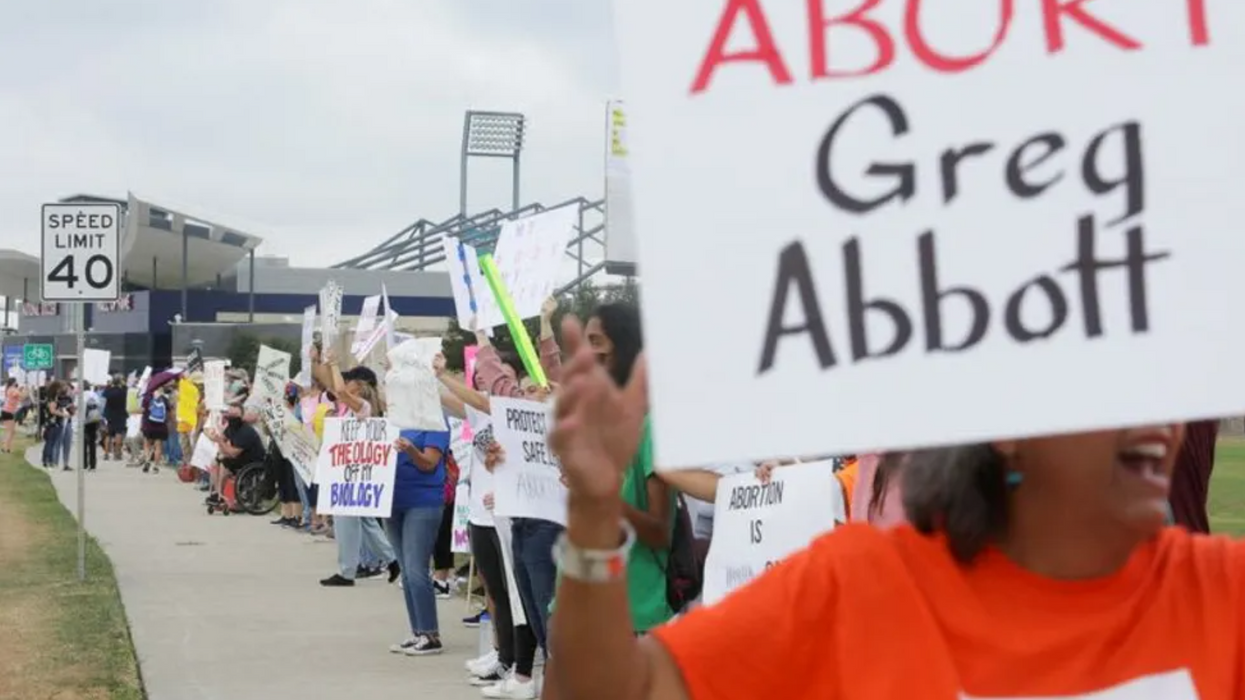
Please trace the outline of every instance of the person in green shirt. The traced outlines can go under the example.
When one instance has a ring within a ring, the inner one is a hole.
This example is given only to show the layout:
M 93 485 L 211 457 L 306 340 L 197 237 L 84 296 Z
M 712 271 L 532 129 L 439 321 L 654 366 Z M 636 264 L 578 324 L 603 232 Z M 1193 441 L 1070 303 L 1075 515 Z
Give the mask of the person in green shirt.
M 636 454 L 623 477 L 621 493 L 624 504 L 624 515 L 636 531 L 637 541 L 629 556 L 627 571 L 628 594 L 634 631 L 644 633 L 668 621 L 674 615 L 667 601 L 666 574 L 673 533 L 677 503 L 675 492 L 656 476 L 654 468 L 650 417 L 646 418 L 641 440 Z
M 650 418 L 646 418 L 642 437 L 635 454 L 623 478 L 621 490 L 625 516 L 636 532 L 636 543 L 629 556 L 627 571 L 629 599 L 634 632 L 645 633 L 669 620 L 673 615 L 666 596 L 666 573 L 673 535 L 678 493 L 655 474 Z M 625 385 L 642 347 L 638 309 L 634 305 L 618 302 L 602 305 L 595 310 L 584 329 L 586 339 L 602 364 L 621 387 Z

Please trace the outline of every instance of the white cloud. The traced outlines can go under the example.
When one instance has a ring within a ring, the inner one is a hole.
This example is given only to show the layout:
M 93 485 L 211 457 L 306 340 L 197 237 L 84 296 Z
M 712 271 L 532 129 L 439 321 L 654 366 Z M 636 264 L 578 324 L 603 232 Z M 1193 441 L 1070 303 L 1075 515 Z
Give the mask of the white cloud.
M 463 111 L 469 108 L 522 111 L 529 116 L 529 141 L 523 160 L 523 200 L 551 203 L 578 195 L 601 196 L 604 101 L 615 89 L 606 0 L 220 0 L 198 3 L 163 0 L 42 0 L 37 3 L 6 3 L 0 11 L 0 124 L 0 246 L 37 251 L 38 204 L 77 192 L 123 196 L 126 191 L 220 215 L 224 224 L 248 225 L 268 241 L 261 252 L 291 256 L 296 265 L 331 264 L 363 251 L 418 218 L 443 219 L 457 212 L 458 153 Z M 510 193 L 508 168 L 499 162 L 474 161 L 471 170 L 470 209 L 508 205 Z

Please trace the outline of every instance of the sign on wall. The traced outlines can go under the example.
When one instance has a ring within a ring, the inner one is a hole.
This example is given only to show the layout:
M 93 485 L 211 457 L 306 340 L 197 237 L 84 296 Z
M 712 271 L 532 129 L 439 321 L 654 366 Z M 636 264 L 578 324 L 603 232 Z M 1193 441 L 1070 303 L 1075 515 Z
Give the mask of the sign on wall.
M 1245 59 L 1245 2 L 988 3 L 992 11 L 968 14 L 928 3 L 822 3 L 703 0 L 614 2 L 627 105 L 640 266 L 645 276 L 644 321 L 659 463 L 670 465 L 953 443 L 1237 413 L 1245 406 L 1244 329 L 1223 323 L 1224 300 L 1245 297 L 1245 240 L 1235 228 L 1242 219 L 1240 115 L 1245 97 L 1226 86 Z M 756 431 L 756 412 L 776 410 L 786 418 Z M 845 408 L 826 420 L 826 400 Z
M 121 260 L 120 251 L 121 213 L 119 205 L 106 203 L 60 203 L 42 205 L 41 297 L 45 301 L 116 301 L 120 295 Z

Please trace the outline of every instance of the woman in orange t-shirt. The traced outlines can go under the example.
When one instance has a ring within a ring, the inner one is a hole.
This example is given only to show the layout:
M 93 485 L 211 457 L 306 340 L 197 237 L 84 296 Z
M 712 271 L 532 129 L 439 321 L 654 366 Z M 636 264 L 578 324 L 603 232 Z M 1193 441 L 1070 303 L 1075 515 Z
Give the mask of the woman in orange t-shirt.
M 1164 527 L 1168 486 L 1184 426 L 1170 425 L 1029 439 L 914 453 L 903 467 L 903 496 L 910 522 L 885 531 L 858 523 L 838 528 L 712 607 L 697 610 L 639 640 L 631 634 L 625 580 L 614 561 L 633 537 L 622 525 L 617 486 L 647 407 L 642 368 L 635 372 L 630 386 L 617 390 L 593 363 L 572 321 L 564 332 L 564 345 L 575 355 L 566 366 L 553 441 L 569 484 L 568 529 L 559 547 L 562 576 L 545 697 L 644 700 L 795 698 L 877 699 L 1048 698 L 1219 700 L 1245 697 L 1245 604 L 1245 544 Z

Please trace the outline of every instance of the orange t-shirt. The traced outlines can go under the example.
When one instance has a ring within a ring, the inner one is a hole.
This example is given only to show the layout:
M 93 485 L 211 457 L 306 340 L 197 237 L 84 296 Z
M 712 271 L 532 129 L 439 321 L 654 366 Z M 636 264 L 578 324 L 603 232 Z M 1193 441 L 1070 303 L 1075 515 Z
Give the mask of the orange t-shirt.
M 956 565 L 941 537 L 924 537 L 905 524 L 886 531 L 854 523 L 827 534 L 715 606 L 698 610 L 653 632 L 677 662 L 692 700 L 752 700 L 763 697 L 827 700 L 1037 698 L 1112 700 L 1226 700 L 1245 697 L 1245 644 L 1242 633 L 1242 596 L 1245 592 L 1245 545 L 1222 538 L 1195 537 L 1173 527 L 1140 548 L 1121 571 L 1104 579 L 1078 582 L 1054 581 L 1023 571 L 996 550 L 986 551 L 971 567 Z
M 849 517 L 852 511 L 852 502 L 858 476 L 859 468 L 859 464 L 858 460 L 853 458 L 847 461 L 844 467 L 834 474 L 839 483 L 843 493 L 843 499 L 845 508 Z

